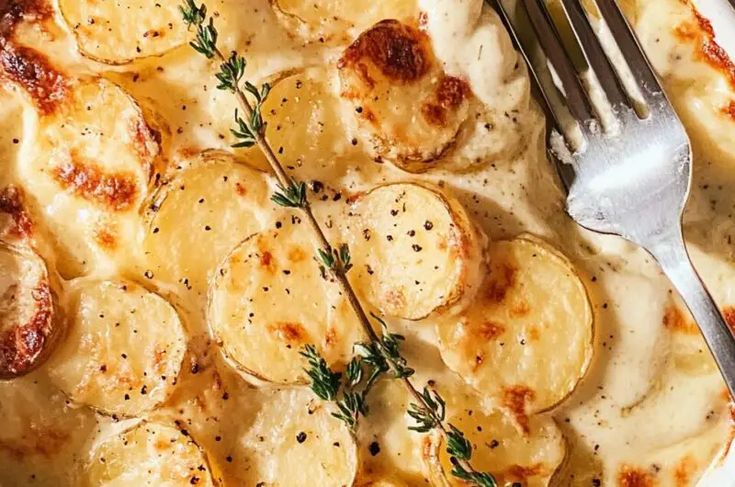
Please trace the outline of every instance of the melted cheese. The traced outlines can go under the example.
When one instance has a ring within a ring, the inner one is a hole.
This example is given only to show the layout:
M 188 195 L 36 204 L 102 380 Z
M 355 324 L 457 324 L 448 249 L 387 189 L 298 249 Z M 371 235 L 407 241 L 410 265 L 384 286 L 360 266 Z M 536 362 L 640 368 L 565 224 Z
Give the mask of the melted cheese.
M 545 238 L 569 257 L 586 287 L 595 313 L 595 355 L 585 379 L 560 407 L 532 419 L 557 435 L 549 422 L 556 419 L 566 439 L 568 460 L 555 478 L 563 485 L 589 485 L 596 479 L 607 485 L 693 485 L 710 462 L 717 462 L 732 433 L 724 387 L 687 315 L 672 319 L 676 306 L 669 284 L 646 253 L 617 238 L 592 234 L 574 225 L 563 213 L 564 199 L 552 166 L 544 159 L 543 120 L 530 97 L 528 75 L 495 13 L 480 0 L 419 0 L 425 30 L 445 74 L 466 80 L 478 101 L 439 169 L 409 178 L 446 187 L 456 195 L 475 224 L 494 241 L 529 232 Z M 0 183 L 20 185 L 32 195 L 28 208 L 34 223 L 35 244 L 54 272 L 62 271 L 66 278 L 87 274 L 90 279 L 125 278 L 139 282 L 177 305 L 188 336 L 188 350 L 172 396 L 149 416 L 158 424 L 175 425 L 192 435 L 226 485 L 263 482 L 286 486 L 279 475 L 296 475 L 302 461 L 311 477 L 349 484 L 359 461 L 357 484 L 422 485 L 432 472 L 424 454 L 426 437 L 406 430 L 411 421 L 403 413 L 411 399 L 395 384 L 381 384 L 371 397 L 371 416 L 358 431 L 355 456 L 340 425 L 324 415 L 316 421 L 301 408 L 284 420 L 275 414 L 306 402 L 309 395 L 289 388 L 277 393 L 247 387 L 209 339 L 203 295 L 188 294 L 175 276 L 157 276 L 142 245 L 148 228 L 138 206 L 152 202 L 140 175 L 145 167 L 129 165 L 129 154 L 121 149 L 101 157 L 106 164 L 125 164 L 136 176 L 136 201 L 125 214 L 101 211 L 92 203 L 38 175 L 39 157 L 60 153 L 37 148 L 39 111 L 13 82 L 0 97 Z M 721 306 L 735 305 L 731 207 L 735 204 L 729 167 L 735 160 L 729 105 L 735 97 L 733 83 L 701 50 L 710 40 L 695 29 L 700 24 L 687 3 L 671 0 L 628 2 L 641 37 L 692 134 L 695 152 L 695 184 L 686 217 L 686 233 L 696 263 Z M 160 178 L 168 182 L 201 149 L 228 149 L 233 102 L 229 94 L 215 90 L 217 66 L 184 48 L 114 69 L 84 58 L 75 47 L 72 29 L 57 15 L 18 26 L 14 34 L 20 43 L 40 50 L 56 68 L 77 78 L 103 74 L 124 88 L 161 135 L 160 147 L 168 165 Z M 44 367 L 28 376 L 0 384 L 0 485 L 78 485 L 94 449 L 119 428 L 116 417 L 95 416 L 90 408 L 69 403 L 49 379 L 49 369 Z M 354 151 L 350 157 L 324 157 L 312 168 L 294 163 L 289 169 L 312 183 L 316 213 L 336 239 L 348 196 L 384 183 L 408 180 L 407 175 L 389 165 L 372 162 L 361 142 L 353 147 L 354 108 L 340 105 L 334 69 L 316 91 L 322 110 L 309 111 L 308 123 L 294 123 L 295 111 L 284 124 L 302 146 L 296 150 L 311 157 L 317 149 L 304 143 L 318 126 L 341 123 L 345 129 L 328 134 L 330 151 Z M 306 39 L 284 29 L 266 0 L 213 0 L 223 52 L 236 49 L 248 55 L 248 79 L 263 80 L 291 69 L 317 64 L 333 68 L 341 51 L 314 41 L 312 34 L 325 27 L 320 16 Z M 405 355 L 416 370 L 417 385 L 432 380 L 447 396 L 469 396 L 477 408 L 492 409 L 485 397 L 472 390 L 441 361 L 433 316 L 419 324 L 391 319 L 391 328 L 407 336 Z M 94 238 L 94 222 L 113 215 L 122 252 L 105 251 Z M 297 435 L 308 427 L 321 432 L 320 442 L 309 456 L 299 449 Z M 141 112 L 129 103 L 119 117 L 104 113 L 96 121 L 116 130 L 126 115 L 135 120 Z M 272 209 L 267 203 L 254 210 L 259 225 L 275 225 Z M 183 248 L 173 248 L 176 262 L 164 262 L 175 271 L 182 267 Z M 341 456 L 315 457 L 340 442 Z M 265 113 L 272 130 L 282 115 Z M 343 458 L 343 467 L 317 468 Z M 167 252 L 161 247 L 153 262 L 159 265 Z M 105 147 L 93 143 L 81 148 L 91 151 Z M 473 168 L 461 177 L 450 170 Z M 191 246 L 190 258 L 205 250 Z M 198 449 L 182 444 L 196 458 Z M 560 463 L 555 449 L 549 463 Z M 277 1 L 283 10 L 295 4 Z M 298 93 L 284 84 L 285 93 Z

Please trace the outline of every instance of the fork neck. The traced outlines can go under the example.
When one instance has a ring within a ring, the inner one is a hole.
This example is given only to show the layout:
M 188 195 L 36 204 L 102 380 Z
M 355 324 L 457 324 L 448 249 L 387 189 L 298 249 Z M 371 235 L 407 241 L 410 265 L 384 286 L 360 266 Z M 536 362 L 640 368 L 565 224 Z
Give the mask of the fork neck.
M 732 330 L 722 315 L 716 303 L 707 290 L 701 278 L 693 267 L 685 245 L 680 225 L 674 225 L 664 234 L 660 235 L 654 240 L 646 248 L 660 264 L 663 270 L 682 297 L 695 320 L 699 326 L 721 372 L 730 393 L 731 397 L 735 397 L 735 336 Z

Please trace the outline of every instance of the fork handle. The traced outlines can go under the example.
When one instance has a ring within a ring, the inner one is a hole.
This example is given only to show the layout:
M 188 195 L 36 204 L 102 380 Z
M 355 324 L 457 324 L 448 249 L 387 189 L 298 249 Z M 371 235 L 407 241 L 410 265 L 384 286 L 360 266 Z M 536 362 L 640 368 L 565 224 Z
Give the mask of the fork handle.
M 658 240 L 652 245 L 647 246 L 650 253 L 654 256 L 685 302 L 698 325 L 727 385 L 731 397 L 735 398 L 735 337 L 693 266 L 685 246 L 680 226 L 676 225 L 676 232 L 664 238 Z

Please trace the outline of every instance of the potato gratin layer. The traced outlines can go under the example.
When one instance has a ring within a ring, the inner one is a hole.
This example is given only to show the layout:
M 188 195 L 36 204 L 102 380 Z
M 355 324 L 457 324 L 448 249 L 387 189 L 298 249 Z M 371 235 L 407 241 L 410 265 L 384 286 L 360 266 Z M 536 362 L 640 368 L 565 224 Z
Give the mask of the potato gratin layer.
M 333 368 L 343 369 L 362 333 L 346 299 L 313 261 L 315 239 L 297 214 L 269 202 L 276 185 L 257 149 L 230 149 L 235 99 L 216 88 L 217 65 L 192 51 L 176 0 L 0 0 L 0 486 L 28 486 L 458 486 L 440 438 L 409 431 L 408 394 L 399 383 L 383 380 L 369 398 L 370 413 L 353 436 L 308 389 L 299 348 L 313 343 Z M 564 216 L 564 196 L 544 152 L 544 121 L 530 95 L 529 76 L 496 14 L 479 0 L 210 0 L 224 53 L 234 49 L 248 57 L 247 79 L 274 85 L 263 111 L 268 139 L 291 174 L 308 183 L 310 198 L 333 243 L 348 242 L 355 266 L 349 275 L 363 302 L 407 337 L 405 355 L 416 371 L 416 384 L 431 383 L 447 401 L 447 419 L 465 432 L 474 445 L 473 465 L 494 473 L 501 484 L 645 487 L 694 485 L 710 465 L 725 462 L 733 431 L 727 393 L 696 326 L 649 255 L 618 238 L 589 234 Z M 732 209 L 735 205 L 735 66 L 716 42 L 710 26 L 686 0 L 628 0 L 625 5 L 692 134 L 696 157 L 693 193 L 686 217 L 686 232 L 695 261 L 728 317 L 735 317 Z

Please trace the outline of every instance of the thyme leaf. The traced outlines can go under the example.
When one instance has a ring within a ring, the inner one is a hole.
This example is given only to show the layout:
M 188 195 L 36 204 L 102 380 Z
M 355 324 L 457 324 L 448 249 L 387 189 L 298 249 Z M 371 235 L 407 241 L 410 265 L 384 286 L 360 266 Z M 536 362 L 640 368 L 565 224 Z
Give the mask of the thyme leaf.
M 232 144 L 232 147 L 237 148 L 245 148 L 254 146 L 257 141 L 255 133 L 251 129 L 250 125 L 241 118 L 237 109 L 235 109 L 235 118 L 236 128 L 231 130 L 231 132 L 239 142 Z
M 303 208 L 307 205 L 306 186 L 305 182 L 297 182 L 292 180 L 289 185 L 285 187 L 279 183 L 277 184 L 278 190 L 271 196 L 271 201 L 280 206 L 294 208 Z
M 326 248 L 321 248 L 317 250 L 317 261 L 326 269 L 328 269 L 333 272 L 345 274 L 352 268 L 351 260 L 351 256 L 348 245 L 343 243 L 340 246 L 338 250 L 330 247 Z
M 446 449 L 448 454 L 452 457 L 462 460 L 469 461 L 472 455 L 472 445 L 465 437 L 463 432 L 456 428 L 453 424 L 449 424 L 450 431 L 447 432 L 447 445 Z
M 440 425 L 445 418 L 445 402 L 439 393 L 425 386 L 420 396 L 423 404 L 410 403 L 407 413 L 417 423 L 408 429 L 421 433 L 425 433 L 430 431 Z
M 311 381 L 311 387 L 314 393 L 321 399 L 327 401 L 334 400 L 337 396 L 340 386 L 341 374 L 337 372 L 332 371 L 328 366 L 325 359 L 321 357 L 316 349 L 313 345 L 306 345 L 299 353 L 306 358 L 309 366 L 305 370 Z
M 244 72 L 247 65 L 246 59 L 233 51 L 227 61 L 220 65 L 220 71 L 215 76 L 220 82 L 216 89 L 230 91 L 235 93 L 240 81 L 244 75 Z

